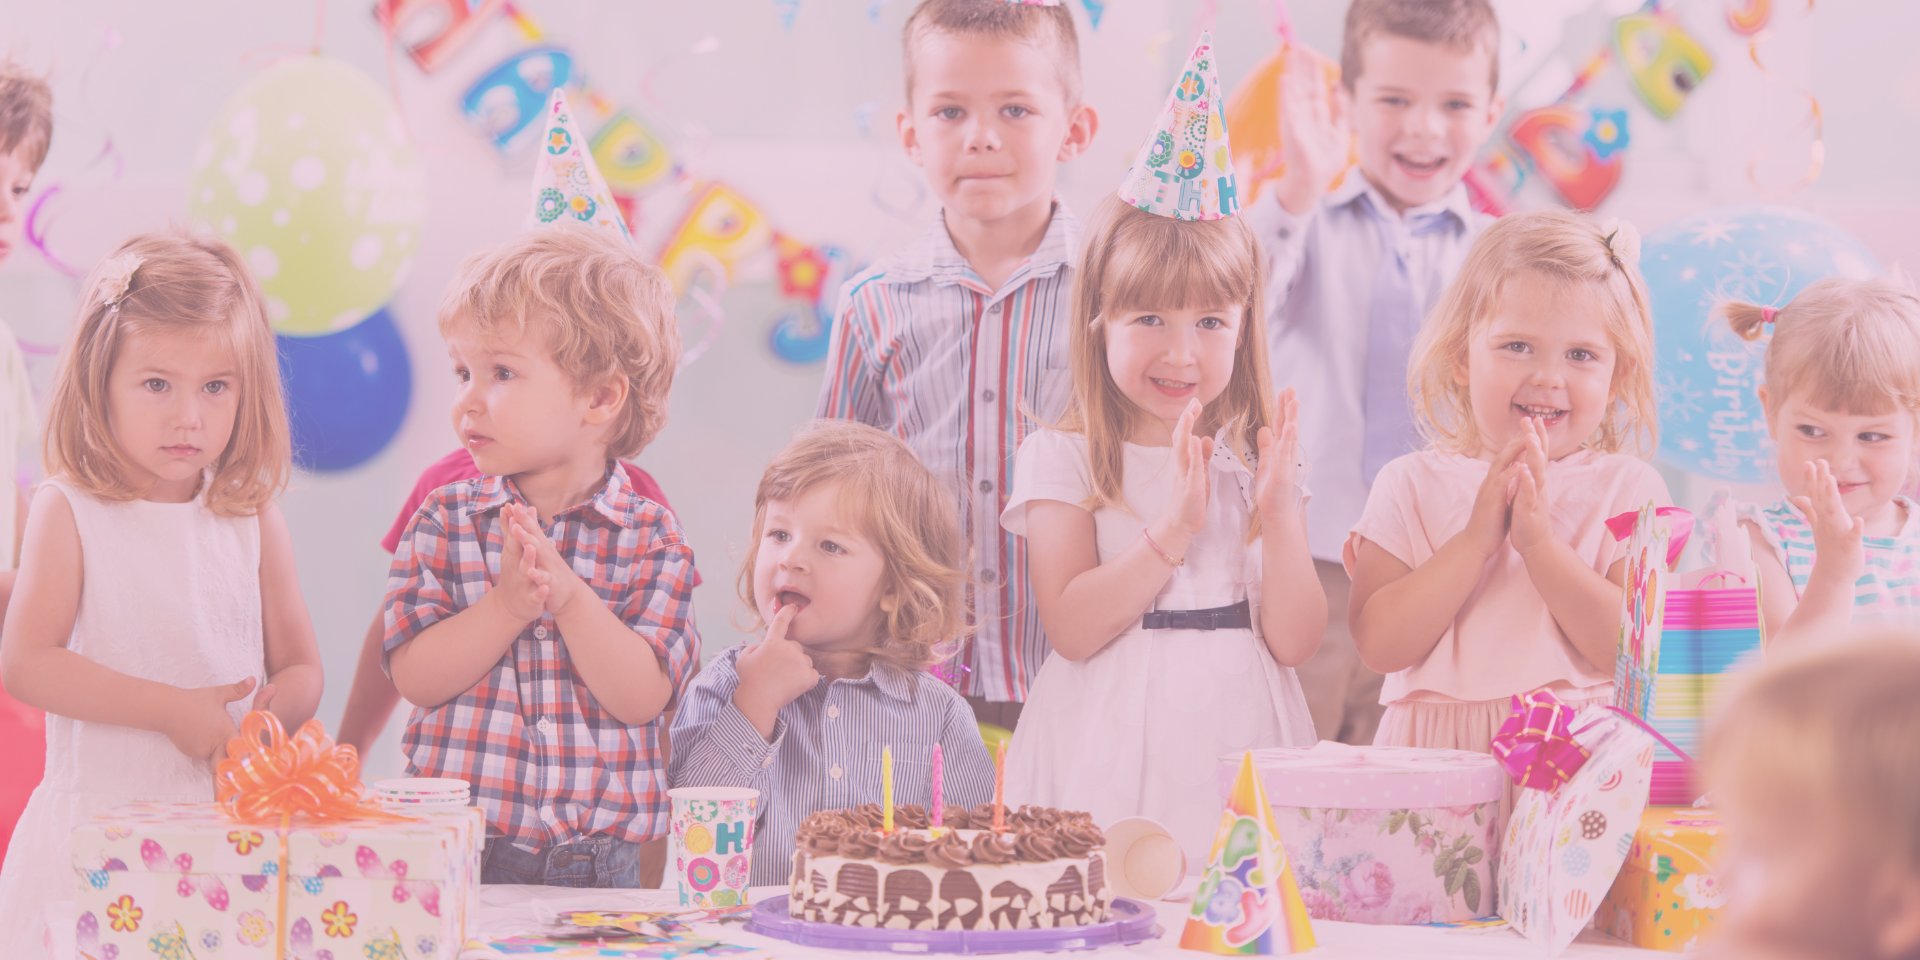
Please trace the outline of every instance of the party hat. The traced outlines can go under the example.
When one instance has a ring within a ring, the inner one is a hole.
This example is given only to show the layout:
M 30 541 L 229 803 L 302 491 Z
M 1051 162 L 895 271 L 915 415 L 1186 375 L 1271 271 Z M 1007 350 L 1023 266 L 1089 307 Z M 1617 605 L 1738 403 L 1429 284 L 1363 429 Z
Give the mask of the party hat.
M 614 229 L 630 242 L 631 236 L 612 194 L 591 155 L 589 141 L 582 135 L 577 116 L 572 109 L 563 89 L 557 87 L 550 93 L 545 112 L 545 131 L 537 157 L 532 189 L 533 201 L 527 224 L 531 227 L 569 218 L 607 229 Z
M 1210 854 L 1207 870 L 1193 900 L 1193 906 L 1179 945 L 1183 949 L 1227 955 L 1272 955 L 1302 952 L 1316 946 L 1307 911 L 1294 878 L 1250 753 L 1244 756 Z
M 1210 33 L 1204 33 L 1187 61 L 1185 72 L 1170 93 L 1151 134 L 1139 150 L 1118 191 L 1120 198 L 1146 212 L 1184 220 L 1212 220 L 1234 216 L 1239 206 L 1234 170 L 1223 112 L 1225 90 L 1221 87 L 1214 61 Z

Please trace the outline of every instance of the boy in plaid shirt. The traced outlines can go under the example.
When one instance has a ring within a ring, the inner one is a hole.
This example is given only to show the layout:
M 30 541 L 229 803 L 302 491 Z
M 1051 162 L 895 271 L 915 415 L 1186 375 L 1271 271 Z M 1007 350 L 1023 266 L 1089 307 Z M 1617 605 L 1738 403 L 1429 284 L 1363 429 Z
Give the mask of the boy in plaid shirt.
M 699 656 L 691 603 L 692 555 L 676 519 L 660 505 L 639 496 L 615 460 L 637 455 L 663 424 L 680 347 L 669 282 L 613 233 L 575 225 L 541 228 L 467 259 L 442 302 L 437 319 L 460 383 L 451 413 L 454 428 L 483 475 L 443 487 L 423 501 L 393 555 L 386 606 L 385 666 L 402 695 L 416 706 L 403 738 L 410 776 L 464 778 L 489 821 L 482 882 L 591 887 L 639 887 L 639 845 L 667 831 L 669 816 L 659 718 L 680 692 Z

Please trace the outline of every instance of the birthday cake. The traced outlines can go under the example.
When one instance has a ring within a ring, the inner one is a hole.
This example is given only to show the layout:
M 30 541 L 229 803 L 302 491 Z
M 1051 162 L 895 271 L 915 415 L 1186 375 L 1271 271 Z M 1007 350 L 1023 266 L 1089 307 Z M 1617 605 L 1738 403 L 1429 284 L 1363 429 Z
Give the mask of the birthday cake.
M 1005 930 L 1080 926 L 1110 920 L 1113 892 L 1106 882 L 1104 836 L 1088 814 L 1029 806 L 1004 812 L 1005 832 L 993 831 L 993 805 L 944 808 L 942 829 L 935 833 L 922 806 L 904 805 L 895 810 L 895 830 L 883 833 L 883 810 L 875 803 L 849 809 L 816 812 L 797 829 L 789 905 L 791 917 L 828 924 L 919 930 Z

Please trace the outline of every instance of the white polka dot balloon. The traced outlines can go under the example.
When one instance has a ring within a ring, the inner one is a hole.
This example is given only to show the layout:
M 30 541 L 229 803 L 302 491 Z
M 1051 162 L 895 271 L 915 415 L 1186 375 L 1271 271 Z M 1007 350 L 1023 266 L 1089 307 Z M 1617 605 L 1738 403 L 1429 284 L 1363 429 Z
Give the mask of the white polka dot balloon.
M 277 64 L 246 82 L 220 110 L 195 154 L 189 202 L 190 214 L 235 245 L 260 279 L 275 330 L 288 335 L 319 335 L 351 327 L 385 304 L 405 277 L 417 246 L 425 210 L 424 169 L 391 98 L 360 70 L 338 61 L 305 55 Z

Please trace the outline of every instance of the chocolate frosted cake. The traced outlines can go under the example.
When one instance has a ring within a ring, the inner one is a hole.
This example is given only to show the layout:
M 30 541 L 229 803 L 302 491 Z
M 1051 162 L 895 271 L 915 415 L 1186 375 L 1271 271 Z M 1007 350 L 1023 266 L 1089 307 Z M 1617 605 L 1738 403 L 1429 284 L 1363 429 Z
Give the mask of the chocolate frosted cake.
M 909 804 L 895 810 L 895 831 L 882 834 L 882 810 L 874 803 L 850 809 L 814 813 L 797 829 L 789 906 L 793 918 L 840 925 L 922 930 L 1027 929 L 1085 925 L 1110 920 L 1113 894 L 1105 879 L 1104 836 L 1087 813 L 1030 807 L 1005 812 L 1006 832 L 991 832 L 992 806 L 944 808 L 944 830 L 934 838 L 925 808 Z

